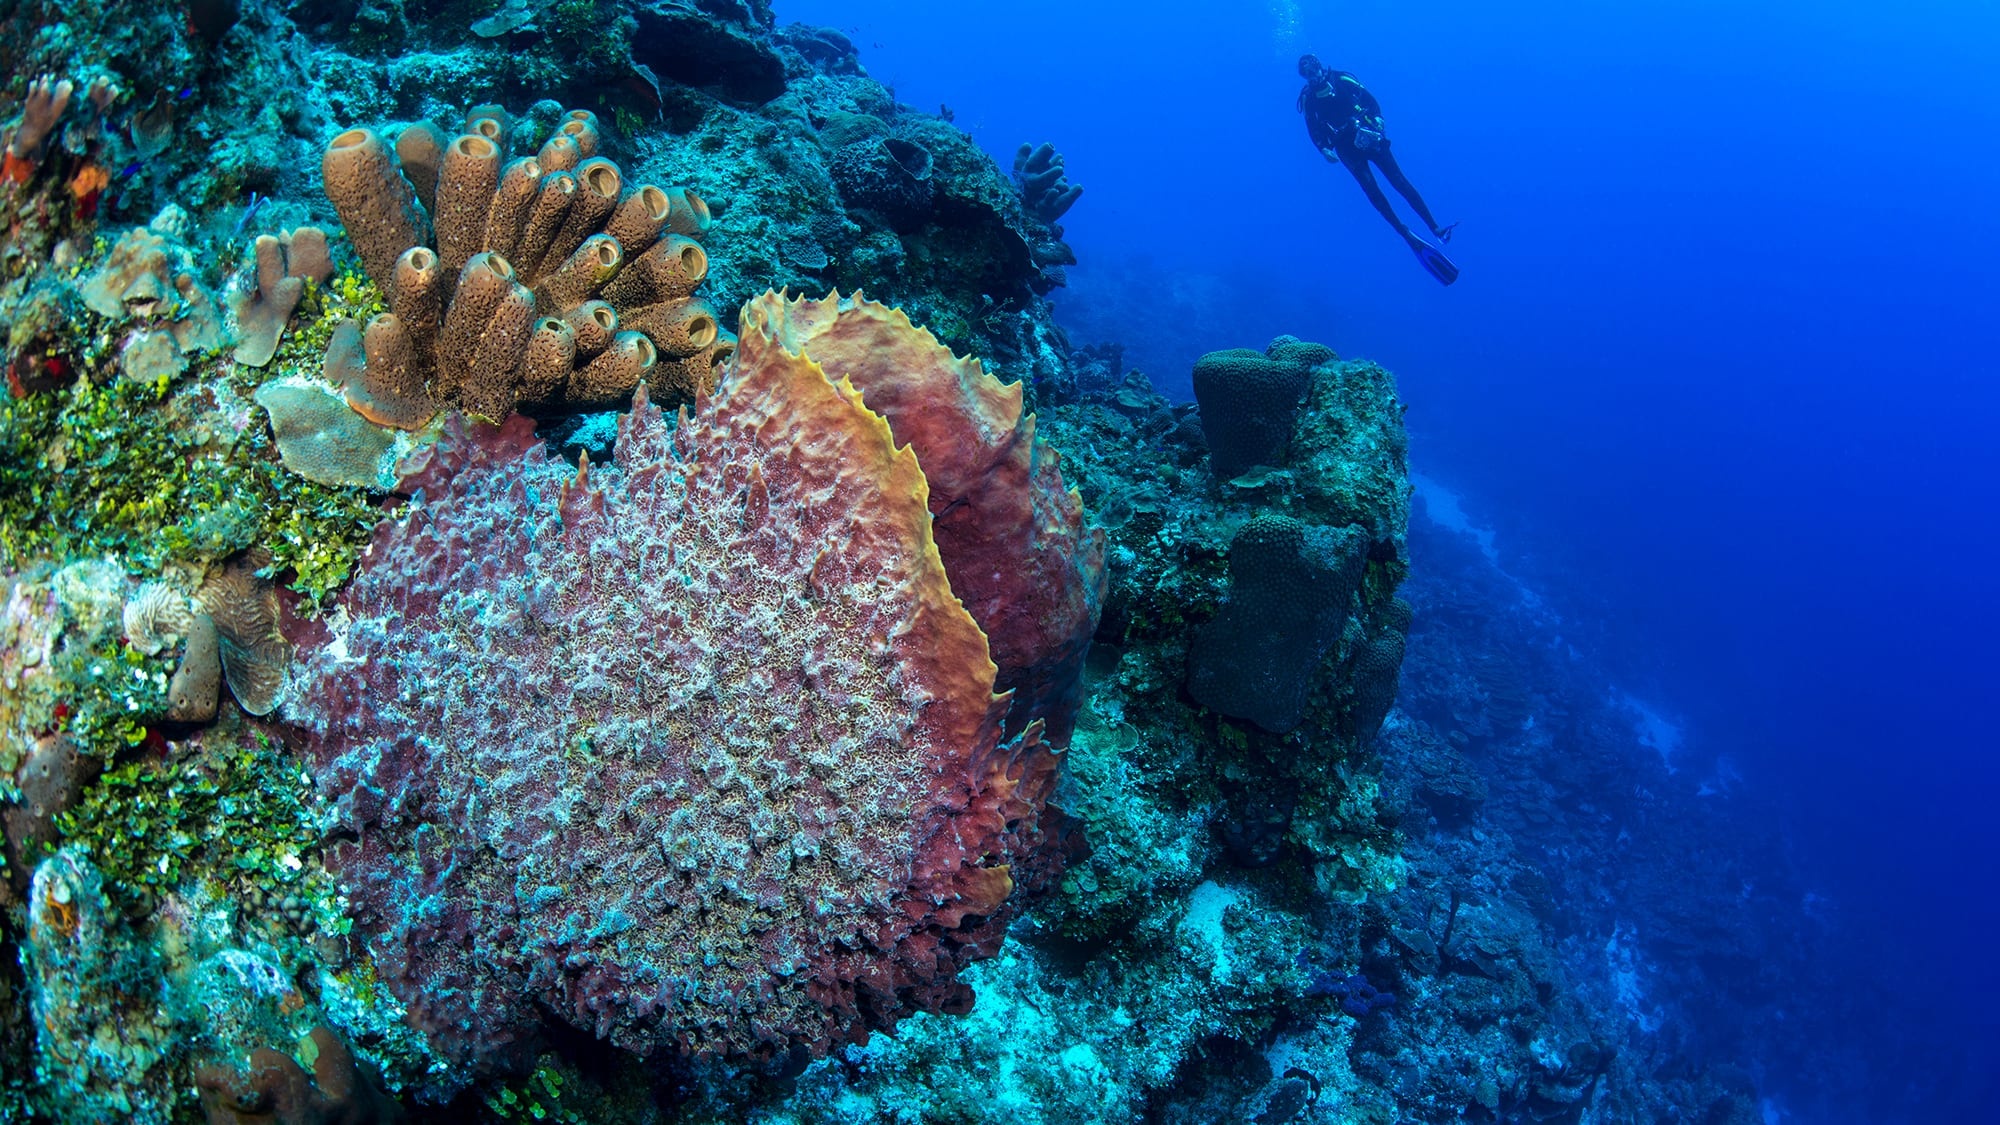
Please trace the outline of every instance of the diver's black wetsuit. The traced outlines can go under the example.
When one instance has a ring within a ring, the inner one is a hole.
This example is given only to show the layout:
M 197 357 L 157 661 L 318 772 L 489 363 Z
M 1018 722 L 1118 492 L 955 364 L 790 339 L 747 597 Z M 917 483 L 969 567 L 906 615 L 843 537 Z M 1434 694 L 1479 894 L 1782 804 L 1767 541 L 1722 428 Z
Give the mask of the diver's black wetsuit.
M 1434 235 L 1445 237 L 1419 194 L 1398 166 L 1383 126 L 1379 101 L 1353 76 L 1343 71 L 1323 70 L 1318 81 L 1308 81 L 1297 100 L 1313 143 L 1328 160 L 1338 160 L 1355 178 L 1372 204 L 1407 241 L 1417 237 L 1397 214 L 1369 168 L 1370 161 L 1381 168 L 1390 185 L 1406 199 Z

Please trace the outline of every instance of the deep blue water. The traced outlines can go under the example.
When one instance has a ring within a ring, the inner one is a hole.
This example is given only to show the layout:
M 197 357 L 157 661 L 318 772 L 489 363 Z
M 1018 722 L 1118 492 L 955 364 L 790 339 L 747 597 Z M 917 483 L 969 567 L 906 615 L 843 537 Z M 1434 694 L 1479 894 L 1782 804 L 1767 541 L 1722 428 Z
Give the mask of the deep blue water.
M 1020 140 L 1053 140 L 1086 193 L 1065 223 L 1082 260 L 1060 305 L 1079 342 L 1118 337 L 1161 387 L 1185 396 L 1193 356 L 1289 332 L 1387 363 L 1402 380 L 1418 469 L 1449 484 L 1499 533 L 1502 553 L 1596 627 L 1605 659 L 1685 726 L 1692 761 L 1727 754 L 1781 814 L 1794 848 L 1841 921 L 1842 968 L 1892 982 L 1901 998 L 1882 1019 L 1974 1047 L 1974 1060 L 2000 1070 L 2000 958 L 1990 952 L 1999 916 L 2000 610 L 1994 563 L 2000 544 L 2000 365 L 1995 359 L 2000 180 L 2000 5 L 1972 0 L 1563 3 L 1390 2 L 937 4 L 912 0 L 778 0 L 779 17 L 847 28 L 873 75 L 925 110 L 942 104 L 1004 163 Z M 1340 169 L 1319 160 L 1294 110 L 1296 55 L 1309 48 L 1380 96 L 1399 157 L 1442 221 L 1463 223 L 1451 251 L 1465 275 L 1448 291 L 1425 276 Z

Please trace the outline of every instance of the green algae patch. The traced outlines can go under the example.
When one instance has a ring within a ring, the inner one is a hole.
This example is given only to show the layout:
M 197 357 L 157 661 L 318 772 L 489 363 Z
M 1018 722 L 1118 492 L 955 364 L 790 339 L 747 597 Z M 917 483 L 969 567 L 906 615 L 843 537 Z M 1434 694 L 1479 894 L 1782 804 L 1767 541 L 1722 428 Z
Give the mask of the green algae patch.
M 205 875 L 246 892 L 261 887 L 266 893 L 310 881 L 301 854 L 315 848 L 320 837 L 314 790 L 301 768 L 267 737 L 258 732 L 240 744 L 226 745 L 182 761 L 138 760 L 106 770 L 80 803 L 57 818 L 58 830 L 68 844 L 81 848 L 118 892 L 131 898 L 129 905 L 145 907 L 192 876 Z M 279 895 L 275 908 L 297 915 L 297 922 L 316 921 L 310 908 L 330 887 L 317 894 Z
M 138 745 L 147 738 L 148 726 L 166 713 L 170 662 L 150 656 L 112 638 L 104 638 L 89 646 L 73 651 L 66 649 L 57 656 L 55 666 L 59 681 L 69 688 L 63 705 L 70 710 L 62 730 L 84 753 L 107 761 L 126 748 Z
M 270 548 L 275 571 L 290 571 L 290 586 L 317 606 L 345 581 L 379 514 L 366 490 L 324 486 L 292 476 L 268 456 L 265 427 L 223 388 L 198 385 L 171 395 L 163 387 L 115 380 L 101 386 L 81 378 L 67 387 L 0 404 L 0 567 L 19 570 L 35 560 L 111 555 L 137 573 L 157 573 L 172 564 L 204 565 L 258 544 Z

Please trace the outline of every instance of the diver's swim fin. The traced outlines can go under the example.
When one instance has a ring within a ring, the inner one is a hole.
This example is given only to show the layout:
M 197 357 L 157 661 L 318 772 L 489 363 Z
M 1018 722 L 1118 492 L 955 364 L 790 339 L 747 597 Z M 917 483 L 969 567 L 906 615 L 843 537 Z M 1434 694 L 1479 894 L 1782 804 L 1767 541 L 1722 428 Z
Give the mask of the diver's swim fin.
M 1413 235 L 1408 241 L 1420 263 L 1427 271 L 1443 285 L 1448 286 L 1454 283 L 1458 278 L 1460 270 L 1444 254 L 1439 248 Z

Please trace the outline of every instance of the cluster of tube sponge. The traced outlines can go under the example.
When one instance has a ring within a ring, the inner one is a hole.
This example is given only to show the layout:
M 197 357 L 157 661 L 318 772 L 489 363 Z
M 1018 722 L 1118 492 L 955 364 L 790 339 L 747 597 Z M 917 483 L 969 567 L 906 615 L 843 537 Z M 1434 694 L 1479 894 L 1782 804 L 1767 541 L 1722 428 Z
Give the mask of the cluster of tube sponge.
M 710 225 L 708 206 L 692 191 L 644 185 L 628 188 L 618 165 L 598 155 L 599 131 L 594 113 L 573 110 L 535 155 L 505 159 L 514 128 L 504 110 L 486 105 L 472 110 L 455 139 L 427 121 L 404 128 L 392 147 L 372 128 L 352 128 L 332 139 L 322 161 L 326 190 L 367 273 L 387 298 L 388 310 L 361 327 L 343 323 L 329 344 L 325 370 L 359 414 L 385 427 L 419 429 L 446 405 L 498 421 L 519 408 L 562 410 L 598 409 L 621 405 L 643 379 L 659 399 L 689 398 L 713 388 L 716 367 L 734 351 L 735 340 L 694 292 L 707 273 L 707 256 L 695 237 Z

